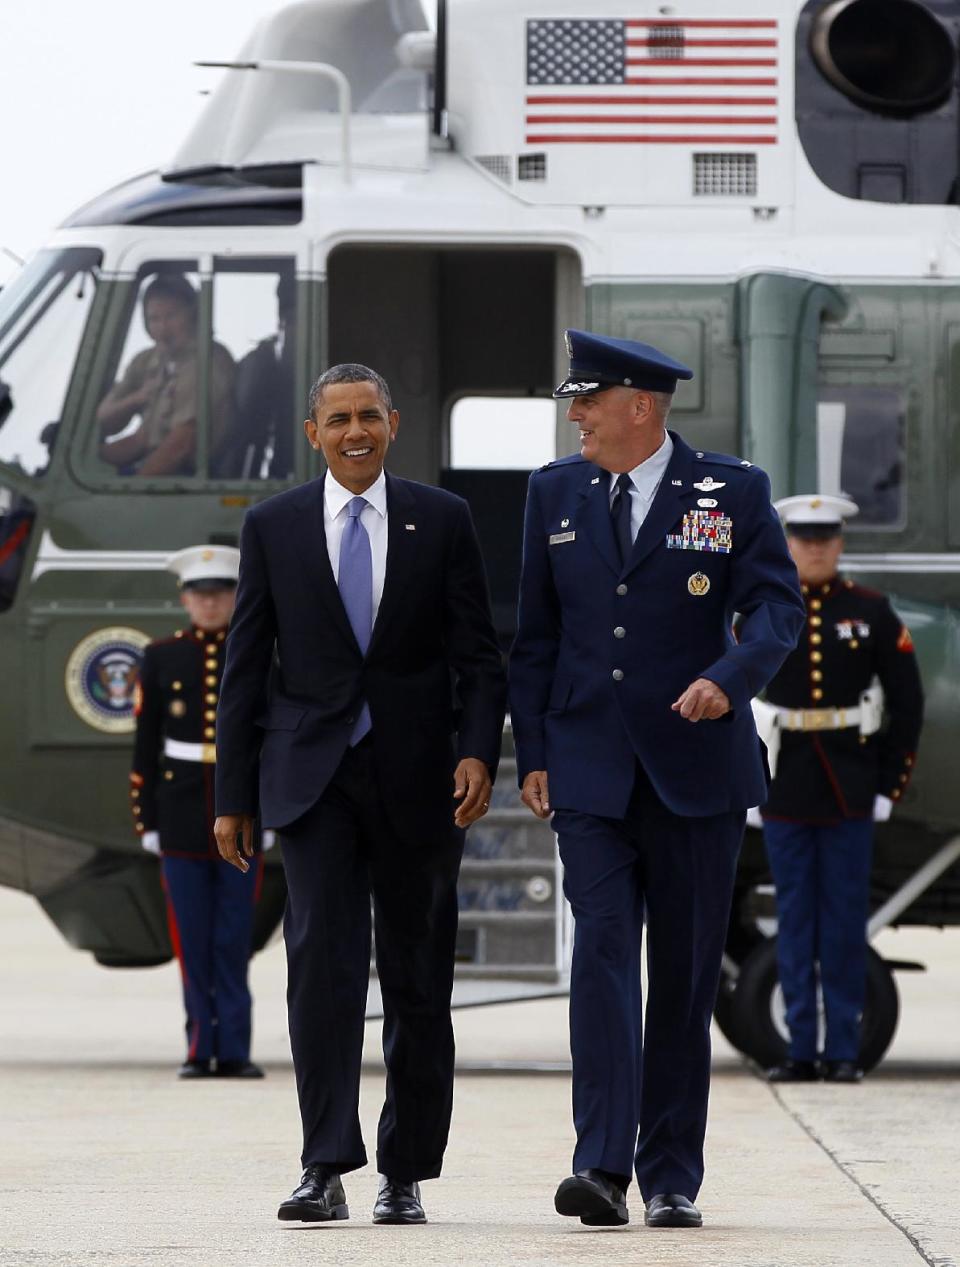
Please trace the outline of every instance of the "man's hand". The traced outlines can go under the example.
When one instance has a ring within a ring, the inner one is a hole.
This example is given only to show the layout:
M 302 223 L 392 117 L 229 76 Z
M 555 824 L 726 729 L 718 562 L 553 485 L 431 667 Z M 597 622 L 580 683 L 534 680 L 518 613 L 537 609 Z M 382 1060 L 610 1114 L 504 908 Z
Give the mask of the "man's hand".
M 249 869 L 249 863 L 245 860 L 253 856 L 253 842 L 254 818 L 247 815 L 225 815 L 216 818 L 214 832 L 219 852 L 223 859 L 245 874 Z M 238 843 L 245 856 L 241 856 Z
M 524 780 L 521 792 L 521 800 L 540 819 L 547 819 L 551 812 L 548 789 L 548 777 L 545 769 L 528 773 Z
M 723 690 L 710 680 L 698 677 L 671 706 L 672 711 L 678 711 L 683 718 L 692 722 L 697 722 L 703 719 L 711 720 L 718 719 L 730 710 L 730 700 Z
M 489 808 L 492 784 L 488 768 L 484 762 L 476 758 L 464 758 L 459 762 L 454 775 L 454 798 L 461 802 L 457 808 L 454 817 L 455 826 L 465 828 L 485 814 Z

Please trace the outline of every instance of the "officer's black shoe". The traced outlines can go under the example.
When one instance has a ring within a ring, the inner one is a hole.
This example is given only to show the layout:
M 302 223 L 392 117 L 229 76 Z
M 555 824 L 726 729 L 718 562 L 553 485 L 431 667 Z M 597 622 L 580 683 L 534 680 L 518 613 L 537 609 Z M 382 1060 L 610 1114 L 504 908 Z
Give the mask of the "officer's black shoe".
M 216 1077 L 251 1079 L 262 1079 L 265 1075 L 261 1067 L 249 1060 L 243 1061 L 220 1061 L 216 1064 Z
M 647 1226 L 656 1228 L 671 1227 L 694 1227 L 698 1228 L 702 1226 L 702 1215 L 695 1205 L 687 1198 L 680 1194 L 657 1194 L 646 1203 L 644 1221 Z
M 863 1070 L 852 1061 L 840 1060 L 838 1061 L 823 1061 L 821 1065 L 821 1074 L 824 1082 L 843 1083 L 859 1083 L 863 1077 Z
M 814 1082 L 819 1080 L 820 1073 L 815 1062 L 806 1060 L 796 1060 L 788 1058 L 780 1064 L 769 1069 L 766 1074 L 767 1080 L 772 1083 Z
M 625 1195 L 626 1183 L 600 1169 L 587 1168 L 562 1181 L 555 1194 L 555 1209 L 559 1215 L 579 1217 L 582 1223 L 589 1226 L 615 1226 L 628 1224 L 629 1218 Z
M 320 1222 L 348 1219 L 349 1212 L 340 1176 L 327 1166 L 316 1164 L 305 1168 L 299 1185 L 287 1200 L 282 1202 L 278 1210 L 278 1219 L 288 1221 Z
M 379 1178 L 378 1196 L 373 1211 L 373 1223 L 378 1224 L 422 1224 L 427 1222 L 421 1200 L 420 1188 L 418 1182 L 401 1182 L 382 1175 Z
M 200 1060 L 188 1059 L 183 1062 L 177 1071 L 177 1078 L 182 1079 L 194 1079 L 210 1077 L 212 1072 L 210 1060 Z

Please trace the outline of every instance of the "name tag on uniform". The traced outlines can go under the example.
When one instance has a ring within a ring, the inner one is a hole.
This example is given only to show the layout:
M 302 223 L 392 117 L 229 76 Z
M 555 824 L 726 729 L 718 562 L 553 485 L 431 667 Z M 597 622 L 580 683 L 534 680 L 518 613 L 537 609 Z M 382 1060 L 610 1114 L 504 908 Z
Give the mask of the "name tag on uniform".
M 551 534 L 548 539 L 550 545 L 566 543 L 574 541 L 576 536 L 575 530 L 556 534 Z

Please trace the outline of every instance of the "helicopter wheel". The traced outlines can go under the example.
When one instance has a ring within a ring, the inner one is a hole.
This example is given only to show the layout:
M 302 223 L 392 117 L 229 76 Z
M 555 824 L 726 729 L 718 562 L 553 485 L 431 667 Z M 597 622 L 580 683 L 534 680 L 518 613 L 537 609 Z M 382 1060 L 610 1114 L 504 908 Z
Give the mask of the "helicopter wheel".
M 789 1039 L 783 994 L 779 981 L 775 938 L 763 942 L 748 954 L 744 960 L 729 1003 L 728 1030 L 717 1016 L 722 1031 L 739 1050 L 763 1068 L 769 1068 L 787 1059 Z M 883 1058 L 895 1034 L 899 1013 L 899 996 L 892 972 L 877 952 L 868 946 L 866 990 L 859 1063 L 864 1070 L 871 1070 Z M 821 1033 L 823 1028 L 822 1001 L 819 1006 Z

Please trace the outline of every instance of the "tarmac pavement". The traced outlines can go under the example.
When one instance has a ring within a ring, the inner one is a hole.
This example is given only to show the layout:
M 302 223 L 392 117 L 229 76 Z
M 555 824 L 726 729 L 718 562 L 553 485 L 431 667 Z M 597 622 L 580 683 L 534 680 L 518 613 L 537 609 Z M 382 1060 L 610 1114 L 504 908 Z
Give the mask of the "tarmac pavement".
M 903 1006 L 900 1031 L 886 1063 L 859 1087 L 801 1086 L 771 1089 L 717 1035 L 702 1231 L 654 1231 L 643 1227 L 641 1202 L 631 1188 L 632 1223 L 625 1229 L 588 1229 L 554 1214 L 551 1194 L 568 1169 L 572 1145 L 564 999 L 504 1004 L 456 1013 L 460 1067 L 450 1148 L 442 1179 L 424 1186 L 427 1228 L 374 1227 L 369 1221 L 377 1181 L 373 1165 L 345 1178 L 351 1221 L 326 1227 L 280 1224 L 275 1207 L 298 1180 L 299 1125 L 285 1029 L 283 948 L 274 945 L 255 959 L 256 1055 L 268 1068 L 265 1082 L 176 1082 L 182 1024 L 176 970 L 107 971 L 65 945 L 31 898 L 0 891 L 0 1267 L 294 1267 L 299 1264 L 432 1265 L 695 1264 L 699 1267 L 954 1267 L 960 1260 L 960 931 L 912 930 L 884 933 L 886 954 L 928 962 L 930 972 L 900 977 Z M 378 1024 L 369 1024 L 361 1117 L 372 1150 L 383 1080 L 378 1061 Z

